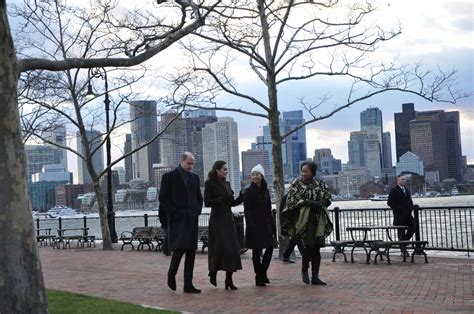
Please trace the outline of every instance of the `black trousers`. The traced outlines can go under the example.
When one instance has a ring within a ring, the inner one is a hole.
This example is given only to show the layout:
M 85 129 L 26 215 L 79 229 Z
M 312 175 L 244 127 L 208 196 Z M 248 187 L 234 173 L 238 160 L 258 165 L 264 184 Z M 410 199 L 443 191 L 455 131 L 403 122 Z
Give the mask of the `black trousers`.
M 175 249 L 173 252 L 168 273 L 168 276 L 176 276 L 177 272 L 179 268 L 180 262 L 185 253 L 184 274 L 184 288 L 189 288 L 193 286 L 192 282 L 196 250 L 194 249 Z
M 256 274 L 262 274 L 266 273 L 269 267 L 272 258 L 273 250 L 273 246 L 272 248 L 271 246 L 266 248 L 262 258 L 262 250 L 261 248 L 257 249 L 252 249 L 252 259 L 254 270 Z
M 395 219 L 393 224 L 396 226 L 399 225 L 404 225 L 408 226 L 408 227 L 407 231 L 402 229 L 398 230 L 398 239 L 401 241 L 405 240 L 409 240 L 411 239 L 415 232 L 415 220 L 413 216 L 409 215 L 409 216 L 405 217 L 402 219 Z
M 283 258 L 289 258 L 293 251 L 296 245 L 298 248 L 301 254 L 303 254 L 304 248 L 304 246 L 302 241 L 300 238 L 296 238 L 290 237 L 287 248 L 286 249 L 283 254 Z
M 311 263 L 312 275 L 314 277 L 318 277 L 319 273 L 321 257 L 320 252 L 320 247 L 315 244 L 311 244 L 313 245 L 305 246 L 304 248 L 302 256 L 302 270 L 307 271 L 309 267 L 310 262 Z

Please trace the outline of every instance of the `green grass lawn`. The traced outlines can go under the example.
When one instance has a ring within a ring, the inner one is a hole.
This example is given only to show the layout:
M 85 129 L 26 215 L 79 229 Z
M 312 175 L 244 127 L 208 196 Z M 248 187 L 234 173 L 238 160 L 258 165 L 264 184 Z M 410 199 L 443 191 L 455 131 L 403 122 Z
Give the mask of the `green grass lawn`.
M 112 300 L 93 297 L 61 291 L 51 290 L 47 290 L 47 295 L 50 313 L 55 314 L 65 313 L 70 314 L 77 314 L 82 313 L 86 314 L 105 313 L 138 313 L 142 314 L 171 313 L 177 313 L 175 312 L 142 307 L 138 305 Z

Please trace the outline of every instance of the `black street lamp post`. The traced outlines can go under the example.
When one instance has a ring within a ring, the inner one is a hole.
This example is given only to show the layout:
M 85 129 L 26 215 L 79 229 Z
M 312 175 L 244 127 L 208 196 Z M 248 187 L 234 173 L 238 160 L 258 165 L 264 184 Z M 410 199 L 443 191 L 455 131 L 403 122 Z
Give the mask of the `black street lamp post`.
M 110 101 L 108 91 L 108 85 L 107 74 L 105 69 L 101 68 L 96 71 L 90 71 L 92 77 L 101 77 L 104 81 L 105 89 L 104 100 L 106 116 L 106 156 L 107 178 L 107 218 L 111 239 L 113 243 L 117 243 L 118 241 L 117 235 L 115 227 L 115 213 L 113 208 L 112 187 L 112 179 L 111 158 L 111 151 L 110 128 L 110 117 L 109 119 Z M 92 88 L 89 82 L 88 94 L 93 94 Z

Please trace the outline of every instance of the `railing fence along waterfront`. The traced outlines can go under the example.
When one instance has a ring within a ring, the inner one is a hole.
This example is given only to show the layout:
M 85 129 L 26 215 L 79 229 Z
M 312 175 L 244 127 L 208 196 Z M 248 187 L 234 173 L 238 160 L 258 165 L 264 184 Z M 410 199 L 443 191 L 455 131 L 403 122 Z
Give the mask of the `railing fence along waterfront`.
M 474 251 L 474 206 L 426 207 L 415 206 L 414 215 L 418 223 L 416 227 L 415 239 L 430 241 L 427 249 L 451 251 L 465 251 L 469 254 Z M 346 231 L 347 227 L 375 225 L 391 225 L 393 221 L 392 209 L 387 208 L 341 209 L 337 207 L 328 211 L 334 226 L 334 231 L 327 240 L 328 244 L 331 240 L 350 240 L 350 234 Z M 53 235 L 56 229 L 89 227 L 89 235 L 95 235 L 97 239 L 101 238 L 99 217 L 87 217 L 81 218 L 36 219 L 36 228 L 51 228 Z M 157 215 L 144 214 L 140 216 L 116 216 L 116 229 L 118 236 L 124 231 L 129 231 L 138 226 L 161 226 Z M 375 231 L 370 234 L 371 239 L 388 240 L 386 233 L 382 230 Z M 208 226 L 209 214 L 202 214 L 199 218 L 199 226 Z
M 474 251 L 474 207 L 470 206 L 428 207 L 421 207 L 415 206 L 414 213 L 415 221 L 419 222 L 415 225 L 415 240 L 425 240 L 430 242 L 426 249 L 450 251 L 465 251 L 469 254 Z M 330 211 L 330 216 L 334 224 L 334 231 L 329 238 L 329 242 L 333 240 L 350 240 L 350 233 L 346 232 L 347 227 L 375 225 L 390 225 L 394 222 L 391 208 L 357 209 L 340 209 L 337 207 Z M 374 239 L 388 240 L 386 233 L 382 230 L 375 230 L 369 235 L 369 239 Z

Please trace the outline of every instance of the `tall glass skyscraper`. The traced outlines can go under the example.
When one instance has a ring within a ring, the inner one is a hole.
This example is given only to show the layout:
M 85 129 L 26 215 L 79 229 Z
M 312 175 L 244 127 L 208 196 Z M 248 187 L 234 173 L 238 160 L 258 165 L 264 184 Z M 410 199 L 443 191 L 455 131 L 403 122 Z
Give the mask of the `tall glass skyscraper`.
M 211 170 L 213 163 L 217 160 L 222 160 L 227 162 L 228 168 L 228 175 L 227 179 L 230 183 L 236 197 L 241 189 L 240 165 L 238 139 L 238 132 L 237 123 L 231 118 L 227 117 L 223 117 L 212 123 L 207 124 L 202 130 L 202 139 L 203 159 L 204 173 L 206 174 Z
M 91 156 L 93 167 L 97 173 L 101 172 L 104 168 L 104 156 L 103 151 L 104 145 L 99 147 L 102 143 L 102 133 L 96 130 L 86 131 L 86 136 L 88 140 L 89 144 L 89 149 L 92 151 L 96 150 L 92 157 Z M 93 182 L 91 178 L 88 170 L 86 161 L 78 157 L 78 182 L 81 184 L 89 184 Z M 79 131 L 76 133 L 77 139 L 77 150 L 81 155 L 85 156 L 85 145 L 82 143 Z
M 306 151 L 306 130 L 304 126 L 287 137 L 282 139 L 282 158 L 285 181 L 288 181 L 299 176 L 299 166 L 302 161 L 306 160 L 307 156 Z M 295 111 L 283 112 L 280 122 L 280 134 L 283 135 L 294 129 L 305 122 L 302 109 Z M 270 129 L 268 125 L 262 127 L 263 131 L 263 136 L 258 136 L 254 148 L 266 150 L 269 152 L 269 165 L 270 169 L 273 169 L 272 153 L 272 141 L 270 133 Z
M 130 102 L 131 136 L 132 150 L 137 148 L 150 141 L 153 137 L 157 135 L 158 130 L 157 123 L 157 112 L 156 101 L 144 101 L 143 100 Z M 133 178 L 141 178 L 146 180 L 153 181 L 153 163 L 160 163 L 159 144 L 157 139 L 132 155 L 132 164 Z
M 299 166 L 301 162 L 307 159 L 306 144 L 306 131 L 305 127 L 302 127 L 284 139 L 286 148 L 287 158 L 287 163 L 289 166 L 288 173 L 295 178 L 299 176 L 300 171 Z M 289 132 L 299 126 L 305 122 L 302 110 L 283 112 L 283 117 L 281 123 L 283 125 L 285 133 Z

